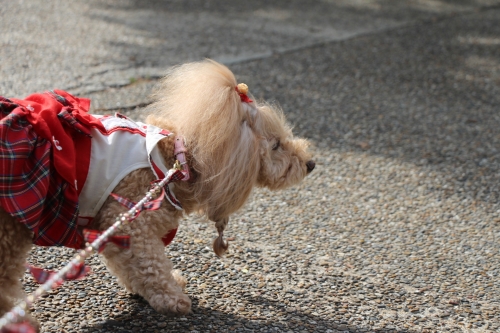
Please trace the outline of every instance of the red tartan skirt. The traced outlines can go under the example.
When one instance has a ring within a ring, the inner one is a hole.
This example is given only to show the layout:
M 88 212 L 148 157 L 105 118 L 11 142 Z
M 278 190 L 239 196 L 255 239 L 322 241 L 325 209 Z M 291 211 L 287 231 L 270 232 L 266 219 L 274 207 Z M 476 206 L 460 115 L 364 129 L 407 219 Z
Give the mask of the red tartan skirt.
M 46 246 L 65 246 L 75 248 L 82 247 L 83 239 L 77 228 L 78 204 L 78 194 L 57 172 L 52 160 L 52 145 L 50 141 L 38 135 L 33 126 L 27 119 L 27 112 L 26 108 L 0 96 L 0 206 L 12 216 L 25 225 L 34 233 L 33 240 L 34 244 Z

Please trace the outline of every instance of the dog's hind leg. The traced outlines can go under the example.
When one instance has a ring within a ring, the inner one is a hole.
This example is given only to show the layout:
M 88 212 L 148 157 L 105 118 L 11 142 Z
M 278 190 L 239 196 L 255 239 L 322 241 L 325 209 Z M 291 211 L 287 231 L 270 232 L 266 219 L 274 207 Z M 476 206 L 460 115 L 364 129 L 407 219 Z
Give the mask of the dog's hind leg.
M 17 299 L 21 298 L 24 294 L 22 290 L 22 285 L 20 281 L 24 273 L 27 256 L 32 246 L 32 235 L 31 231 L 8 214 L 0 206 L 0 316 L 11 310 Z M 33 325 L 37 325 L 35 320 L 28 315 L 26 320 L 30 321 Z

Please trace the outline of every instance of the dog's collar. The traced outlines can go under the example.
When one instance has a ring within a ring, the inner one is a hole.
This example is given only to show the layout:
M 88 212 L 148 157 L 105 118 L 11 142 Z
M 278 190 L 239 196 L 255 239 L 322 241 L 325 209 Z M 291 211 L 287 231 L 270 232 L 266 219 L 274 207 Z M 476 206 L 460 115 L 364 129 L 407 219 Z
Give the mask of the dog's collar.
M 176 136 L 175 138 L 174 149 L 174 155 L 176 159 L 175 166 L 176 169 L 181 170 L 184 175 L 184 179 L 183 177 L 182 181 L 187 181 L 190 179 L 190 175 L 189 166 L 188 166 L 185 153 L 188 151 L 186 150 L 184 142 L 184 138 L 180 136 Z

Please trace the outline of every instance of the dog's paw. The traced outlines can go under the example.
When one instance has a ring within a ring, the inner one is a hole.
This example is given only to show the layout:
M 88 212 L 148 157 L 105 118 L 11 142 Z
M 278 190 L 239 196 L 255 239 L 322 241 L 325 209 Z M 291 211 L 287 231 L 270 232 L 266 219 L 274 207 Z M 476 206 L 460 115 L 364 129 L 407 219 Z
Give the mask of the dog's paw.
M 187 295 L 183 294 L 170 295 L 164 294 L 166 295 L 156 295 L 152 297 L 149 301 L 149 303 L 157 312 L 162 313 L 187 314 L 191 312 L 191 301 Z
M 181 271 L 176 269 L 172 271 L 172 276 L 179 286 L 184 290 L 187 284 L 187 280 L 184 276 L 183 278 Z

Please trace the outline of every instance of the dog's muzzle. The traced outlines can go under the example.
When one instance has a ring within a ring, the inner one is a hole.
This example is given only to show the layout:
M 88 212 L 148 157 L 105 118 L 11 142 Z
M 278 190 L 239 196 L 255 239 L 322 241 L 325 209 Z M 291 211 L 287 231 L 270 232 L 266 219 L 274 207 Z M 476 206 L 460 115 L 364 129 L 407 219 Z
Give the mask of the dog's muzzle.
M 313 171 L 315 167 L 315 162 L 313 160 L 309 160 L 311 161 L 306 162 L 307 172 L 309 173 Z

